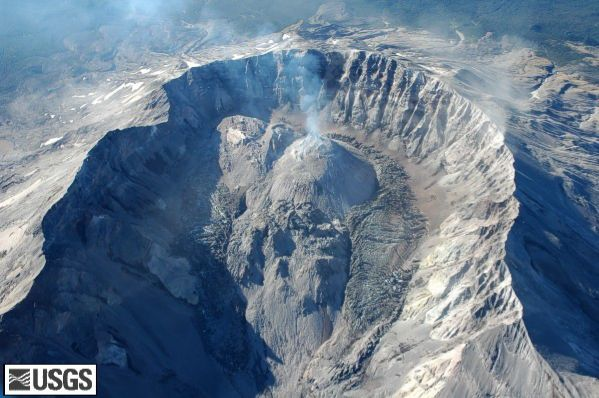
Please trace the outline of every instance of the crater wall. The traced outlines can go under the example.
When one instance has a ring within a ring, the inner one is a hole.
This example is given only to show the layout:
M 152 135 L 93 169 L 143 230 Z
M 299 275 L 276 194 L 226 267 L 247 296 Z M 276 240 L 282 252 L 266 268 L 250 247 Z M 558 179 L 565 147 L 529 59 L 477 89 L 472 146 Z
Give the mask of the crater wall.
M 108 133 L 90 153 L 65 197 L 45 216 L 43 226 L 46 264 L 26 299 L 2 318 L 0 357 L 6 362 L 99 362 L 104 381 L 99 390 L 107 396 L 165 393 L 172 395 L 339 395 L 345 393 L 412 394 L 428 390 L 441 395 L 463 393 L 525 396 L 533 391 L 570 393 L 533 349 L 521 321 L 521 307 L 512 290 L 510 275 L 503 261 L 506 236 L 517 213 L 512 158 L 498 129 L 477 108 L 434 79 L 395 60 L 360 51 L 330 52 L 293 50 L 213 63 L 193 69 L 164 86 L 170 108 L 167 123 Z M 506 375 L 519 383 L 499 383 Z

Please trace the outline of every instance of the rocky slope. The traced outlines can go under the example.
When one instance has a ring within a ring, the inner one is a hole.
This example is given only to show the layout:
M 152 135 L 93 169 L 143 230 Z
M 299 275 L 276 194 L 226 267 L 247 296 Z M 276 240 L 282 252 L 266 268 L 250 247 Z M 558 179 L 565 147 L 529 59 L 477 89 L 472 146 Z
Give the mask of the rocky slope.
M 158 121 L 168 105 L 168 120 L 154 125 L 111 132 L 94 147 L 64 197 L 45 215 L 42 227 L 46 264 L 25 300 L 3 316 L 0 355 L 4 361 L 100 362 L 103 380 L 99 391 L 112 397 L 125 394 L 214 395 L 318 395 L 481 396 L 577 396 L 577 390 L 557 375 L 532 346 L 522 319 L 522 307 L 513 290 L 510 273 L 504 261 L 507 236 L 519 209 L 515 194 L 513 159 L 498 128 L 481 110 L 438 80 L 389 56 L 362 51 L 291 50 L 214 63 L 193 69 L 166 84 L 148 111 Z

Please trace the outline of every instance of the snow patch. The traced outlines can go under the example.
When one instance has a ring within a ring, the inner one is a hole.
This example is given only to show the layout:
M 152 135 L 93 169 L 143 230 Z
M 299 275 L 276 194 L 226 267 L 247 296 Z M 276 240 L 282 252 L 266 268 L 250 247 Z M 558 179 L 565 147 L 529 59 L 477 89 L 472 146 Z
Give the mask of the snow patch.
M 54 144 L 62 140 L 64 136 L 61 136 L 57 137 L 51 138 L 41 144 L 40 147 L 49 146 Z M 73 122 L 71 121 L 70 121 L 71 123 Z
M 31 193 L 35 191 L 42 182 L 42 179 L 38 179 L 28 187 L 5 200 L 0 203 L 0 209 L 14 204 L 19 202 Z
M 226 137 L 228 142 L 232 144 L 236 145 L 243 141 L 246 137 L 246 136 L 241 130 L 237 129 L 228 129 Z

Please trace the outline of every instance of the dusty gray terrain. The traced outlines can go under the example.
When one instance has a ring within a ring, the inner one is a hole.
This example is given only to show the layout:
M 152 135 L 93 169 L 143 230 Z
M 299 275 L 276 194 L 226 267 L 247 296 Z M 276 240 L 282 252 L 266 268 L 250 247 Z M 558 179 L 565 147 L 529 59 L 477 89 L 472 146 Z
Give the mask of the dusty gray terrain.
M 99 362 L 102 395 L 249 396 L 593 396 L 598 391 L 597 284 L 597 190 L 595 82 L 587 69 L 559 68 L 527 49 L 482 38 L 478 43 L 448 42 L 425 32 L 410 32 L 334 14 L 324 6 L 314 19 L 253 41 L 217 46 L 204 42 L 135 63 L 129 59 L 116 69 L 66 81 L 45 99 L 35 98 L 40 112 L 32 122 L 26 96 L 16 98 L 4 114 L 0 140 L 3 162 L 0 203 L 2 265 L 0 355 L 3 362 Z M 596 53 L 581 47 L 589 65 L 596 62 Z

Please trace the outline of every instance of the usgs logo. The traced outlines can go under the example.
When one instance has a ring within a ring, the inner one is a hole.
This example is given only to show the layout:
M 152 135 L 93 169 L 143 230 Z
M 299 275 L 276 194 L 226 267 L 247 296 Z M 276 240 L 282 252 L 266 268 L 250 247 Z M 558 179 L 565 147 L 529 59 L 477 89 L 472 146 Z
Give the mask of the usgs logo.
M 4 395 L 96 395 L 96 365 L 12 365 L 6 364 L 4 367 Z

